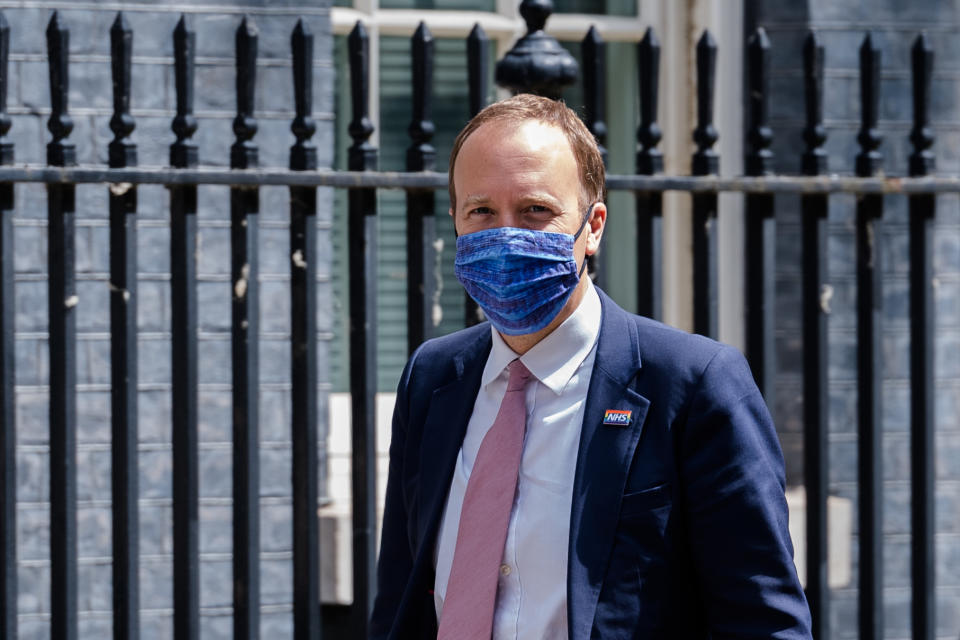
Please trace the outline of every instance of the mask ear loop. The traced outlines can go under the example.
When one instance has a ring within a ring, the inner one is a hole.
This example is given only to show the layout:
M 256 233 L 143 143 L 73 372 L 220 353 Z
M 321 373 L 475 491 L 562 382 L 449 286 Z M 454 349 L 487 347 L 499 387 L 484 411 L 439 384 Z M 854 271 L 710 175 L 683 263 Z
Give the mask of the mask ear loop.
M 587 223 L 591 218 L 593 209 L 596 203 L 590 205 L 590 207 L 584 216 L 583 220 L 580 227 L 574 235 L 574 243 L 578 239 Z M 580 279 L 587 265 L 587 256 L 585 255 L 583 262 L 578 273 L 578 280 Z

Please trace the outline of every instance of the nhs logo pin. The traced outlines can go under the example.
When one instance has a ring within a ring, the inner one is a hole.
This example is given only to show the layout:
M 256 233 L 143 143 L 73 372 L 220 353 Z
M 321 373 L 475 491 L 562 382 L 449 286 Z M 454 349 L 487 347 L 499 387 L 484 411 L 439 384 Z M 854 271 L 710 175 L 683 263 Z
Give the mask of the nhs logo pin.
M 608 409 L 605 413 L 603 421 L 603 425 L 618 426 L 626 426 L 630 425 L 632 412 L 628 410 L 616 410 Z

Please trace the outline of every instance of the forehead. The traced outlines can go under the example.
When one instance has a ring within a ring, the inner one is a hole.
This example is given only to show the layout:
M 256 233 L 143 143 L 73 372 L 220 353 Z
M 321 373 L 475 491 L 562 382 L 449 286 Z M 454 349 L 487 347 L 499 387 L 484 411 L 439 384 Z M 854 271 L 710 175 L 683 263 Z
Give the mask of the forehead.
M 559 127 L 533 119 L 524 120 L 492 120 L 483 124 L 470 134 L 463 144 L 459 156 L 478 154 L 484 155 L 495 154 L 499 156 L 520 156 L 531 154 L 539 156 L 559 154 L 568 154 L 573 159 L 573 151 L 564 133 Z
M 579 183 L 576 160 L 571 147 L 562 130 L 555 126 L 533 120 L 518 121 L 493 121 L 485 123 L 476 129 L 464 142 L 457 157 L 454 172 L 454 179 L 458 195 L 468 195 L 461 190 L 473 187 L 486 188 L 491 181 L 505 184 L 509 183 L 537 181 L 553 183 L 557 186 L 569 186 L 579 190 Z

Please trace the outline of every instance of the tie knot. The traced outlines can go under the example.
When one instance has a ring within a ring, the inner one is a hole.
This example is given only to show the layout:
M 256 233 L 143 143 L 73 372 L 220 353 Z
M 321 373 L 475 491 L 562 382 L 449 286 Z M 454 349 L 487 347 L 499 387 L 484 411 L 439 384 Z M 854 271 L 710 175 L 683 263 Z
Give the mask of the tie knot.
M 512 391 L 523 390 L 532 375 L 525 365 L 519 359 L 515 359 L 508 365 L 509 375 L 507 391 Z

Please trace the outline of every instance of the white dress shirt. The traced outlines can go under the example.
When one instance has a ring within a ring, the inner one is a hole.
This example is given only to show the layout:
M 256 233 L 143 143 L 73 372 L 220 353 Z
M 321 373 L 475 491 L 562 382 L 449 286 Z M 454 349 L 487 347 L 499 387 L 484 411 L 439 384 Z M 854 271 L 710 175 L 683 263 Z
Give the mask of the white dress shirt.
M 493 626 L 493 640 L 520 639 L 526 640 L 567 638 L 567 577 L 569 526 L 574 476 L 585 404 L 596 351 L 601 318 L 601 303 L 591 282 L 584 297 L 574 314 L 521 357 L 516 354 L 493 328 L 492 348 L 483 371 L 481 385 L 457 461 L 442 518 L 435 554 L 435 609 L 440 618 L 453 560 L 461 509 L 469 477 L 481 443 L 496 417 L 507 386 L 507 364 L 519 357 L 535 378 L 526 388 L 526 432 L 516 494 L 511 513 L 500 574 Z

